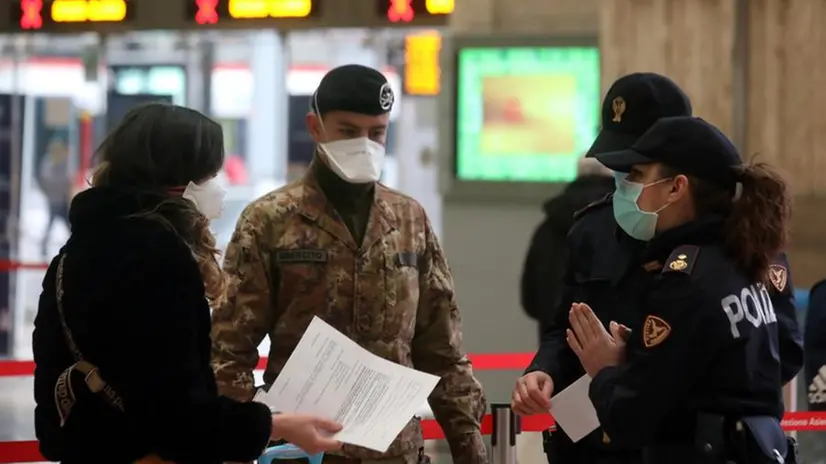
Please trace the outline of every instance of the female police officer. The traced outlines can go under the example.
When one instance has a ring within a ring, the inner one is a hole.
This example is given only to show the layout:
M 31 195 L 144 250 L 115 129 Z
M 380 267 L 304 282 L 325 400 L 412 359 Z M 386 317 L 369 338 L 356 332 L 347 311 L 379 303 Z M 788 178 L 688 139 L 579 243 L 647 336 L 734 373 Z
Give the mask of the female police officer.
M 785 182 L 764 164 L 744 166 L 735 147 L 719 130 L 697 117 L 678 117 L 661 119 L 629 150 L 597 155 L 598 160 L 614 171 L 629 172 L 615 194 L 613 205 L 616 222 L 631 236 L 648 243 L 643 261 L 627 270 L 622 287 L 628 290 L 620 297 L 638 308 L 639 329 L 625 335 L 617 323 L 610 323 L 610 335 L 586 304 L 573 304 L 567 340 L 591 377 L 590 396 L 604 430 L 612 440 L 643 448 L 645 463 L 734 463 L 789 462 L 787 444 L 777 419 L 782 409 L 777 319 L 764 281 L 771 259 L 784 248 L 790 207 Z

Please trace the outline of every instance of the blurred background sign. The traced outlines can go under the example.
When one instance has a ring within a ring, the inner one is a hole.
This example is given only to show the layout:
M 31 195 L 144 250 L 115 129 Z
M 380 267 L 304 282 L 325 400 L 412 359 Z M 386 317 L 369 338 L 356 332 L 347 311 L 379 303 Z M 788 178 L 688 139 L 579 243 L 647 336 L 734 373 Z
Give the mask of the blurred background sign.
M 228 5 L 228 11 L 230 16 L 235 19 L 260 18 L 298 18 L 310 16 L 314 9 L 314 2 L 311 0 L 292 0 L 288 1 L 278 0 L 229 0 Z
M 318 15 L 319 11 L 319 0 L 194 0 L 190 5 L 193 10 L 189 13 L 194 16 L 196 23 L 203 25 L 210 24 L 219 24 L 220 19 L 245 20 L 251 19 L 286 18 L 305 18 Z
M 282 31 L 295 29 L 383 27 L 445 27 L 454 9 L 455 0 L 57 0 L 5 0 L 4 7 L 0 7 L 0 31 L 17 32 L 70 32 L 90 31 L 110 33 L 144 30 L 154 31 L 213 28 L 276 28 Z
M 426 11 L 430 14 L 436 15 L 437 14 L 449 14 L 453 13 L 455 4 L 455 0 L 426 0 L 425 3 Z
M 123 21 L 126 17 L 128 8 L 125 0 L 56 0 L 51 3 L 49 14 L 52 21 L 59 22 L 116 22 Z M 29 3 L 43 3 L 37 1 L 31 2 Z
M 119 22 L 125 21 L 128 17 L 130 12 L 129 3 L 125 0 L 18 0 L 11 2 L 13 14 L 22 30 L 38 30 L 49 24 L 72 23 L 86 23 Z
M 391 23 L 410 23 L 417 20 L 429 17 L 447 15 L 452 13 L 454 8 L 454 0 L 377 0 L 377 7 L 378 13 L 385 16 Z
M 442 41 L 440 33 L 436 31 L 425 31 L 425 32 L 408 35 L 405 39 L 404 60 L 404 89 L 407 94 L 422 96 L 434 96 L 439 94 L 441 72 L 439 55 Z

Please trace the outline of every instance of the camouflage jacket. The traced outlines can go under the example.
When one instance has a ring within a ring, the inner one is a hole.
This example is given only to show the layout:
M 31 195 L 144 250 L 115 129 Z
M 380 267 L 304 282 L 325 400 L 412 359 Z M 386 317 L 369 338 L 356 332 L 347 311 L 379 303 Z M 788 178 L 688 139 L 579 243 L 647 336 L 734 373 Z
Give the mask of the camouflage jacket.
M 239 399 L 249 399 L 253 393 L 253 371 L 259 359 L 257 348 L 265 336 L 270 336 L 271 346 L 264 379 L 269 386 L 275 379 L 314 316 L 318 316 L 374 354 L 397 363 L 439 376 L 442 380 L 428 399 L 432 410 L 444 431 L 455 463 L 479 464 L 488 462 L 480 431 L 480 421 L 487 408 L 483 392 L 461 347 L 461 321 L 450 272 L 437 239 L 422 207 L 415 200 L 377 183 L 364 240 L 360 248 L 321 191 L 313 174 L 308 175 L 251 203 L 242 214 L 226 253 L 225 268 L 232 280 L 228 303 L 213 312 L 213 363 L 221 393 Z M 352 458 L 370 459 L 407 454 L 422 446 L 421 426 L 416 418 L 410 422 L 385 454 L 347 445 L 341 453 Z

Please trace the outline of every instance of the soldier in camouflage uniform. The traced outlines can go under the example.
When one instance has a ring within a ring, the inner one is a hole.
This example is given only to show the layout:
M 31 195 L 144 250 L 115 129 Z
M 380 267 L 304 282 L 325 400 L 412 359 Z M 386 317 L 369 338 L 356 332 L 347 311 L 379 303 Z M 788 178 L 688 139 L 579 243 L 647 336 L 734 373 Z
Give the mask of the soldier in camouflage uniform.
M 377 182 L 383 165 L 385 136 L 394 95 L 385 77 L 375 69 L 349 64 L 332 70 L 320 82 L 307 118 L 308 129 L 318 145 L 316 157 L 305 176 L 251 203 L 243 212 L 226 253 L 225 269 L 234 281 L 228 303 L 213 313 L 213 360 L 221 393 L 236 398 L 251 398 L 254 392 L 253 371 L 259 358 L 257 348 L 266 335 L 272 340 L 264 383 L 271 385 L 314 316 L 320 317 L 372 353 L 397 363 L 439 376 L 441 381 L 429 398 L 430 407 L 444 431 L 455 463 L 480 464 L 488 460 L 479 425 L 487 406 L 483 392 L 462 349 L 461 322 L 449 269 L 425 211 L 418 202 Z M 422 459 L 423 438 L 419 420 L 414 417 L 384 454 L 345 444 L 340 456 L 327 456 L 324 462 L 412 464 Z

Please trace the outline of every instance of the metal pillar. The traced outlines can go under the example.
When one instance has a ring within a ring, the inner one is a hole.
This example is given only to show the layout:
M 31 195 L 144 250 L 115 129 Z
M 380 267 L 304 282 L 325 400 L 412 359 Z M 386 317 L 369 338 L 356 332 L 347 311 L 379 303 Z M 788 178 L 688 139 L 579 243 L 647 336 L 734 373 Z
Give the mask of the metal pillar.
M 288 111 L 287 76 L 289 60 L 284 38 L 279 32 L 270 30 L 250 32 L 250 68 L 253 76 L 252 107 L 247 124 L 247 146 L 246 161 L 251 183 L 255 185 L 280 184 L 286 181 L 287 163 Z
M 520 426 L 519 419 L 510 408 L 509 404 L 500 403 L 491 405 L 493 425 L 491 440 L 492 464 L 517 464 L 516 435 L 520 433 Z
M 182 42 L 185 47 L 185 64 L 186 76 L 185 93 L 186 99 L 184 105 L 197 110 L 209 116 L 212 112 L 212 88 L 211 84 L 214 65 L 215 45 L 210 33 L 187 33 L 183 38 Z
M 211 37 L 202 35 L 199 42 L 200 58 L 202 78 L 201 85 L 201 94 L 202 112 L 207 115 L 212 116 L 213 112 L 212 95 L 212 78 L 215 65 L 215 44 Z

